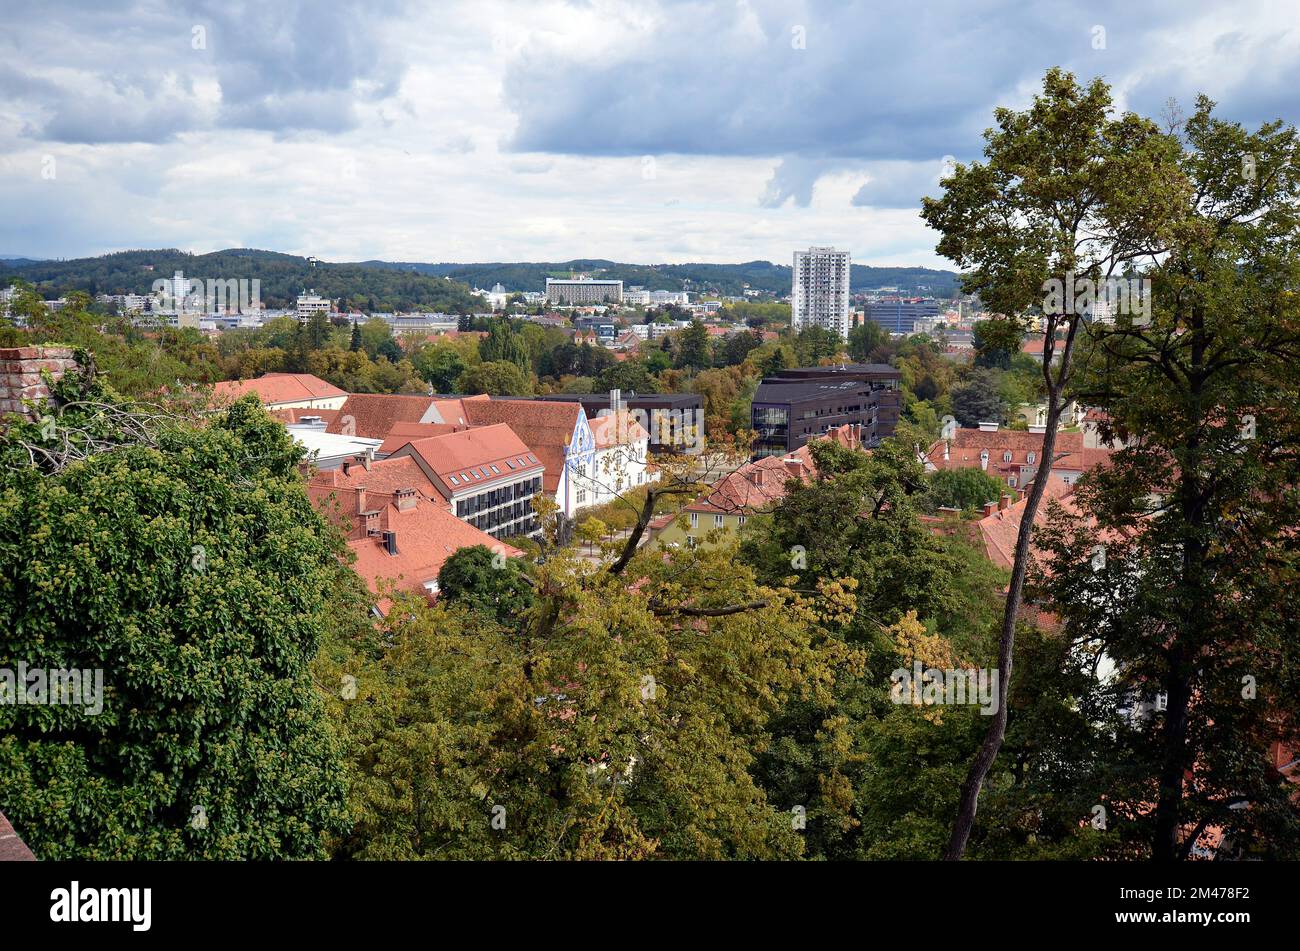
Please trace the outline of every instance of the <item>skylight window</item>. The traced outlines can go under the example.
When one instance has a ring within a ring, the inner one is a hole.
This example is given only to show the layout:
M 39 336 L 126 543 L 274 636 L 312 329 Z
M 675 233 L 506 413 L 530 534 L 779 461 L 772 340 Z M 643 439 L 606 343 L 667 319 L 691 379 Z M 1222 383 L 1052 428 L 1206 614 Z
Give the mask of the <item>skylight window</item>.
M 495 464 L 491 464 L 491 469 L 494 474 L 500 474 L 499 468 Z
M 509 459 L 505 459 L 506 463 L 508 467 L 512 470 L 516 468 L 515 462 Z
M 459 485 L 456 475 L 450 476 L 450 481 L 452 485 Z
M 532 453 L 528 454 L 528 458 L 531 462 L 536 463 L 538 462 L 537 458 Z

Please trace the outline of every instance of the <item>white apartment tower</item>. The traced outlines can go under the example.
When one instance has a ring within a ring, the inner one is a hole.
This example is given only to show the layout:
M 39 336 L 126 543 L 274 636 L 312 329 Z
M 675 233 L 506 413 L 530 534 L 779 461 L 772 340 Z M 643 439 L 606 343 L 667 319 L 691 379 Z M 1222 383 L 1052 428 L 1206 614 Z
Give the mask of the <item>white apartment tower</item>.
M 797 331 L 810 326 L 819 326 L 836 333 L 843 339 L 847 338 L 850 327 L 849 293 L 850 277 L 850 253 L 846 250 L 839 250 L 832 247 L 812 247 L 805 251 L 795 251 L 793 262 L 792 315 L 793 328 Z

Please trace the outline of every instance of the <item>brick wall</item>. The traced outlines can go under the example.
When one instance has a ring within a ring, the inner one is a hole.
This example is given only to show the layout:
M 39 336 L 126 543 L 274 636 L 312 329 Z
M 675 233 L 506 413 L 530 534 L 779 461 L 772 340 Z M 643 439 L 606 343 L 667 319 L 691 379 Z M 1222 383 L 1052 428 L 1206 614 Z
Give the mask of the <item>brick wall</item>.
M 23 405 L 23 400 L 39 400 L 49 396 L 49 388 L 41 374 L 41 370 L 47 370 L 56 379 L 69 369 L 76 366 L 72 350 L 64 348 L 44 347 L 25 347 L 21 348 L 0 348 L 0 417 L 12 413 L 28 415 L 28 411 Z

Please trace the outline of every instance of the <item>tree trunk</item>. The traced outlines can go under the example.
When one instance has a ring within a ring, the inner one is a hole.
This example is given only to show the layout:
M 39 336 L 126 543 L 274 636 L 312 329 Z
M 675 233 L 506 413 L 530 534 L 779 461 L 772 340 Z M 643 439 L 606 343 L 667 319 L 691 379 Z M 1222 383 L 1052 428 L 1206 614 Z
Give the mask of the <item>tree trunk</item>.
M 949 843 L 943 857 L 948 861 L 960 860 L 964 854 L 976 815 L 979 792 L 1004 740 L 1008 715 L 1008 700 L 1016 626 L 1028 563 L 1028 555 L 1034 520 L 1048 481 L 1051 477 L 1059 419 L 1064 406 L 1059 388 L 1052 387 L 1048 393 L 1049 407 L 1039 463 L 1019 526 L 1011 581 L 1007 595 L 998 655 L 999 697 L 998 708 L 962 786 L 958 811 Z M 1068 360 L 1068 351 L 1063 357 L 1063 363 Z
M 1191 696 L 1190 680 L 1177 665 L 1172 664 L 1167 685 L 1167 702 L 1163 735 L 1163 755 L 1159 778 L 1159 789 L 1155 817 L 1155 833 L 1152 845 L 1152 860 L 1158 862 L 1174 862 L 1181 859 L 1178 837 L 1186 760 L 1186 738 L 1189 720 L 1189 708 Z

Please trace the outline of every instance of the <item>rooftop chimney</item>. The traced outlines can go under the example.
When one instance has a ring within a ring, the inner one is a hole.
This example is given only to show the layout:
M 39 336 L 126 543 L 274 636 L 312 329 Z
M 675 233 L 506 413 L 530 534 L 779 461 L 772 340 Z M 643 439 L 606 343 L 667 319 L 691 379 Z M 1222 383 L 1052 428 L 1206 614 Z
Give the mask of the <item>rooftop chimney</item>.
M 366 488 L 364 485 L 355 487 L 356 496 L 357 512 L 360 514 L 366 512 Z
M 355 461 L 361 464 L 365 470 L 369 471 L 370 467 L 370 456 L 369 452 L 364 454 L 361 454 L 354 457 Z
M 998 503 L 995 501 L 989 501 L 984 504 L 983 509 L 983 518 L 991 517 L 998 509 Z
M 944 440 L 943 447 L 943 459 L 947 462 L 950 458 L 950 440 Z
M 784 465 L 789 476 L 795 478 L 802 478 L 803 468 L 802 462 L 798 457 L 790 456 L 783 460 Z
M 395 491 L 395 496 L 396 506 L 399 512 L 409 511 L 415 508 L 417 503 L 417 498 L 415 489 L 411 488 L 400 488 Z
M 762 487 L 764 484 L 764 469 L 756 465 L 750 468 L 748 475 L 750 480 L 755 486 Z
M 385 552 L 392 557 L 398 554 L 397 544 L 396 539 L 397 533 L 391 530 L 382 532 L 382 542 Z
M 998 508 L 1000 511 L 1008 508 L 1012 500 L 1012 496 L 1008 494 L 1004 494 L 999 497 Z

